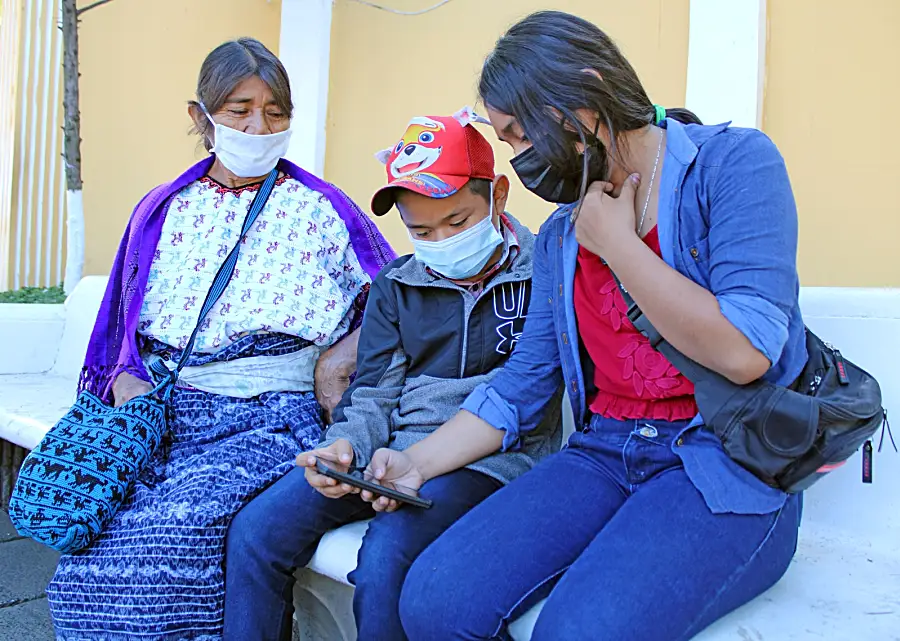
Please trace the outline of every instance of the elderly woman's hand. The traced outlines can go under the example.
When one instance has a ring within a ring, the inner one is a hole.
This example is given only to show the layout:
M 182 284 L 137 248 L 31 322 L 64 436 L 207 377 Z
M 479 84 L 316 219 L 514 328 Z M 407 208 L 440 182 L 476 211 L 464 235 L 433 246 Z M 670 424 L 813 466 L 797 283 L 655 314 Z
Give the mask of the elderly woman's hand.
M 326 424 L 330 424 L 332 420 L 331 414 L 336 407 L 350 383 L 350 377 L 356 369 L 357 349 L 359 334 L 359 328 L 321 354 L 314 372 L 315 396 L 323 411 Z
M 148 393 L 153 389 L 152 385 L 148 382 L 142 380 L 126 372 L 122 372 L 118 376 L 113 384 L 112 390 L 114 399 L 114 406 L 118 407 L 138 396 Z

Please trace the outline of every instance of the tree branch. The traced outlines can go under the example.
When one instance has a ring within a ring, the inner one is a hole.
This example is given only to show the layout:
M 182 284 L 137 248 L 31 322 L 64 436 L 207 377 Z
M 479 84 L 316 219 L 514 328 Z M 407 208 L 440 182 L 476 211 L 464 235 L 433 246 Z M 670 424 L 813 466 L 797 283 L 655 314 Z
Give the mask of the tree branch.
M 114 0 L 98 0 L 88 5 L 77 10 L 76 15 L 78 17 L 90 10 L 108 3 Z
M 64 110 L 64 144 L 63 148 L 65 160 L 67 188 L 68 192 L 82 190 L 80 139 L 79 82 L 77 13 L 76 0 L 62 0 L 62 11 L 64 86 L 63 106 Z

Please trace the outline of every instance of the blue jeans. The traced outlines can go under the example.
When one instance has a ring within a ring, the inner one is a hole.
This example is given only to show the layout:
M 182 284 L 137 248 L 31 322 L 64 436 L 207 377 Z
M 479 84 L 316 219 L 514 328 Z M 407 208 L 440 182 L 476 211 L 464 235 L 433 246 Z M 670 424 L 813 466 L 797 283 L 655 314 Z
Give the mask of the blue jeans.
M 375 517 L 368 529 L 358 556 L 357 569 L 347 578 L 356 586 L 353 607 L 360 639 L 368 641 L 401 641 L 404 637 L 398 611 L 399 597 L 408 569 L 420 553 L 461 516 L 500 487 L 500 482 L 478 472 L 464 469 L 431 480 L 421 488 L 420 495 L 433 501 L 433 507 L 427 510 L 406 506 L 393 513 L 375 514 L 370 505 L 354 494 L 338 499 L 327 499 L 307 484 L 302 468 L 295 468 L 243 508 L 232 522 L 227 535 L 224 640 L 229 641 L 289 641 L 291 637 L 293 574 L 296 568 L 305 566 L 311 558 L 321 537 L 329 530 L 351 522 Z
M 779 511 L 761 515 L 713 514 L 688 477 L 670 446 L 685 424 L 654 421 L 619 421 L 595 418 L 591 426 L 571 437 L 568 446 L 475 508 L 424 552 L 409 571 L 399 609 L 406 634 L 413 641 L 508 638 L 506 625 L 549 594 L 533 633 L 533 641 L 622 641 L 686 641 L 714 621 L 768 589 L 784 574 L 796 549 L 800 512 L 800 496 L 791 496 Z

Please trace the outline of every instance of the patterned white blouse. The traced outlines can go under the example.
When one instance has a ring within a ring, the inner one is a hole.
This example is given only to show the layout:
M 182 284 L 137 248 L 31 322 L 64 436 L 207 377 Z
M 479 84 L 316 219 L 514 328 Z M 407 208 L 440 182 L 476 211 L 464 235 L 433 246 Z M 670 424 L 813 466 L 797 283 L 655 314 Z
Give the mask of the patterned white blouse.
M 270 332 L 297 336 L 325 348 L 349 331 L 354 301 L 371 280 L 359 264 L 346 227 L 327 199 L 287 175 L 278 180 L 265 207 L 241 247 L 234 276 L 223 295 L 205 321 L 194 346 L 194 353 L 215 353 L 248 332 Z M 138 332 L 178 349 L 185 347 L 216 272 L 235 243 L 259 184 L 233 190 L 205 177 L 185 187 L 170 204 L 147 283 Z

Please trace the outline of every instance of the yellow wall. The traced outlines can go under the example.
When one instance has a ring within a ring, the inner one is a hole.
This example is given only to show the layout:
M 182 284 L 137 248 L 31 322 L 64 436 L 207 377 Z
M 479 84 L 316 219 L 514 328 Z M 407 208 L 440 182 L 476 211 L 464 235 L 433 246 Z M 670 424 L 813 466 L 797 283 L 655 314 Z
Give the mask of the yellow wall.
M 900 104 L 900 84 L 896 81 L 900 62 L 900 0 L 857 0 L 850 11 L 843 0 L 768 0 L 769 36 L 763 127 L 780 148 L 786 159 L 800 211 L 800 248 L 799 261 L 802 284 L 809 286 L 900 286 L 900 263 L 896 249 L 900 231 L 900 202 L 895 193 L 900 173 L 900 154 L 897 149 L 896 105 Z
M 372 193 L 385 179 L 383 167 L 372 157 L 376 151 L 394 145 L 412 115 L 448 115 L 476 99 L 477 76 L 483 60 L 505 28 L 529 13 L 542 8 L 566 10 L 596 22 L 617 41 L 640 75 L 652 99 L 668 107 L 684 104 L 687 54 L 689 0 L 632 0 L 628 2 L 599 2 L 595 0 L 522 0 L 510 1 L 456 0 L 436 11 L 417 17 L 396 16 L 343 0 L 334 4 L 327 136 L 326 177 L 349 193 L 366 211 Z M 508 210 L 535 230 L 551 211 L 551 206 L 527 192 L 515 178 L 508 164 L 511 150 L 498 142 L 488 126 L 482 130 L 494 144 L 498 170 L 511 176 L 513 188 Z M 401 252 L 409 251 L 408 236 L 394 213 L 377 222 L 395 248 Z M 426 4 L 418 0 L 393 0 L 392 5 L 400 9 L 417 9 Z
M 118 0 L 84 14 L 80 30 L 82 143 L 86 237 L 86 274 L 107 273 L 127 219 L 139 198 L 157 184 L 171 179 L 204 154 L 197 149 L 197 139 L 187 134 L 190 125 L 185 102 L 193 97 L 200 65 L 208 52 L 225 40 L 245 35 L 256 37 L 277 53 L 281 7 L 280 0 L 155 0 L 148 2 Z
M 840 0 L 770 0 L 764 126 L 786 156 L 800 210 L 801 234 L 799 263 L 803 285 L 852 286 L 900 286 L 900 264 L 893 249 L 900 232 L 900 206 L 890 190 L 900 167 L 889 114 L 900 99 L 900 85 L 892 81 L 900 62 L 900 3 L 896 0 L 860 0 L 849 15 Z M 446 114 L 475 101 L 475 85 L 482 60 L 502 31 L 517 19 L 541 7 L 575 12 L 597 23 L 616 39 L 637 69 L 654 100 L 670 107 L 684 102 L 690 0 L 633 0 L 624 3 L 589 0 L 458 0 L 419 18 L 393 15 L 344 0 L 334 4 L 327 140 L 326 175 L 366 208 L 371 194 L 384 181 L 383 168 L 371 155 L 395 142 L 411 115 Z M 154 184 L 171 178 L 201 155 L 188 131 L 185 101 L 192 96 L 199 66 L 207 52 L 226 38 L 252 34 L 277 51 L 281 7 L 279 0 L 160 0 L 147 4 L 118 0 L 85 15 L 82 24 L 82 114 L 88 273 L 105 273 L 134 202 Z M 507 165 L 510 151 L 485 130 L 496 149 L 498 169 L 514 178 L 510 210 L 535 230 L 551 209 L 522 188 Z M 408 237 L 394 214 L 377 221 L 399 252 L 409 250 Z M 420 9 L 421 0 L 393 0 L 399 9 Z

